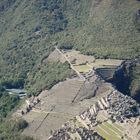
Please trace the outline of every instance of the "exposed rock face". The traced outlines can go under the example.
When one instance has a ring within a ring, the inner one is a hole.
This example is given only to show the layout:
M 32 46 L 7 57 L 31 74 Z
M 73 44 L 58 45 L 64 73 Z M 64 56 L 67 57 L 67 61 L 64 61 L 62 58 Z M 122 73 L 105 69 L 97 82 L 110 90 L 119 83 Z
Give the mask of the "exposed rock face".
M 130 94 L 129 91 L 130 81 L 131 83 L 130 79 L 131 81 L 130 74 L 130 69 L 131 69 L 133 65 L 132 62 L 128 61 L 127 61 L 120 66 L 118 68 L 115 72 L 113 76 L 111 81 L 109 82 L 112 82 L 120 92 L 127 94 L 127 95 Z
M 131 96 L 139 102 L 140 102 L 139 98 L 140 96 L 140 91 L 139 78 L 140 60 L 138 59 L 132 61 L 131 60 L 127 61 L 126 61 L 119 67 L 118 68 L 114 74 L 113 78 L 109 81 L 114 85 L 115 85 L 118 90 L 124 94 L 127 95 Z

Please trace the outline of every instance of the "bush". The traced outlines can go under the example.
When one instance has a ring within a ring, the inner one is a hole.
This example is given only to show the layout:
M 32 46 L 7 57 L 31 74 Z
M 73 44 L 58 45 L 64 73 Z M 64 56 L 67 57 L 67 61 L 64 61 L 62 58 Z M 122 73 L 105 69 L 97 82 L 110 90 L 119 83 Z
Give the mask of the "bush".
M 62 43 L 59 48 L 62 49 L 70 50 L 73 49 L 73 45 L 67 42 L 66 43 Z
M 13 127 L 13 130 L 18 132 L 23 130 L 28 126 L 28 122 L 22 119 L 21 119 L 17 121 Z
M 10 120 L 6 119 L 6 121 L 2 122 L 0 125 L 0 140 L 33 140 L 33 138 L 27 136 L 21 135 L 20 135 L 23 130 L 28 126 L 28 124 L 25 120 L 21 119 L 15 120 Z

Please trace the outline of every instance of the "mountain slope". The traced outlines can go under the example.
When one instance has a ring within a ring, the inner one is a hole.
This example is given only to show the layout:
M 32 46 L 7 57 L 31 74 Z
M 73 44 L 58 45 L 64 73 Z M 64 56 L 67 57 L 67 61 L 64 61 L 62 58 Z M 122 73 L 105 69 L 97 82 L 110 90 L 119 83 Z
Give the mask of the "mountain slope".
M 44 83 L 41 87 L 45 88 L 46 81 L 41 77 L 48 77 L 49 73 L 45 74 L 40 71 L 44 71 L 47 68 L 43 66 L 45 65 L 49 67 L 50 70 L 53 64 L 46 64 L 42 63 L 54 49 L 52 44 L 54 42 L 58 42 L 58 45 L 62 47 L 72 46 L 74 49 L 78 49 L 83 53 L 90 55 L 94 55 L 100 58 L 106 58 L 131 59 L 138 58 L 140 54 L 140 17 L 139 12 L 140 6 L 140 2 L 135 0 L 134 1 L 130 0 L 105 0 L 70 0 L 34 0 L 30 1 L 26 0 L 0 0 L 0 70 L 0 77 L 1 81 L 8 81 L 12 79 L 19 82 L 19 79 L 24 79 L 25 83 L 25 86 L 28 85 L 29 90 L 32 83 L 37 83 L 34 85 L 38 85 L 37 80 L 32 80 L 37 78 Z M 65 75 L 61 77 L 61 80 L 65 78 Z M 49 84 L 52 85 L 57 82 L 53 82 Z M 49 75 L 55 75 L 56 71 L 54 73 Z M 59 69 L 58 71 L 63 72 Z M 42 88 L 38 90 L 39 92 Z

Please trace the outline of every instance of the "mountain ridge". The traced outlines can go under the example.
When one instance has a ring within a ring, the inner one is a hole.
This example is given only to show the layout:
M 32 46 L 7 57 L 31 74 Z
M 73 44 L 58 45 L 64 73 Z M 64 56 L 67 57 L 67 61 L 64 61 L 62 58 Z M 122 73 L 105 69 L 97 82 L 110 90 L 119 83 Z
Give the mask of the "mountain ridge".
M 19 88 L 23 87 L 28 90 L 29 96 L 38 95 L 42 90 L 46 89 L 48 90 L 61 81 L 65 81 L 69 77 L 76 75 L 71 69 L 69 63 L 65 63 L 48 61 L 48 56 L 55 50 L 54 46 L 57 45 L 61 49 L 74 49 L 80 51 L 82 54 L 91 55 L 99 59 L 111 59 L 109 58 L 128 60 L 139 60 L 130 67 L 129 67 L 124 70 L 124 75 L 130 77 L 130 82 L 126 90 L 130 90 L 130 94 L 136 96 L 133 98 L 139 98 L 140 92 L 140 67 L 139 63 L 140 51 L 140 2 L 137 0 L 95 0 L 43 0 L 0 0 L 0 87 L 4 88 L 11 87 L 9 88 L 15 87 Z

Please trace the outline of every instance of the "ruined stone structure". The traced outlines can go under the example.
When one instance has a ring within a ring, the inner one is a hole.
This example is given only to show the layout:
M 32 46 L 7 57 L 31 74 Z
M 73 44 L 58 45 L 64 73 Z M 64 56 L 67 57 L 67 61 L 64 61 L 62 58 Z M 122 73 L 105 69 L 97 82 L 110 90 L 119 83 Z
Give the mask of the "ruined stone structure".
M 70 139 L 74 140 L 78 139 L 79 140 L 103 140 L 103 138 L 97 134 L 94 130 L 95 127 L 103 123 L 103 120 L 101 123 L 97 118 L 98 114 L 102 111 L 104 111 L 108 114 L 108 118 L 105 121 L 112 119 L 117 122 L 120 123 L 122 123 L 122 125 L 128 125 L 124 127 L 130 126 L 129 127 L 129 128 L 126 132 L 124 131 L 128 136 L 130 133 L 128 130 L 132 131 L 132 129 L 135 129 L 135 133 L 133 132 L 132 132 L 131 137 L 136 139 L 134 140 L 139 140 L 140 136 L 140 123 L 139 119 L 135 120 L 135 122 L 131 124 L 130 123 L 131 118 L 133 120 L 134 117 L 139 117 L 140 113 L 140 111 L 139 104 L 134 100 L 130 97 L 126 96 L 114 89 L 114 91 L 113 91 L 105 97 L 103 97 L 94 104 L 90 106 L 87 110 L 83 112 L 78 116 L 76 116 L 77 121 L 81 123 L 83 126 L 84 127 L 75 128 L 77 127 L 72 128 L 71 125 L 66 125 L 71 123 L 69 123 L 65 124 L 62 128 L 54 132 L 52 136 L 51 136 L 49 140 L 61 140 L 59 139 L 66 140 Z M 75 122 L 72 123 L 75 124 Z
M 48 139 L 51 140 L 106 140 L 103 138 L 98 134 L 92 130 L 89 130 L 83 127 L 75 128 L 77 127 L 73 128 L 72 127 L 65 124 L 65 127 L 62 128 L 54 132 L 53 135 Z
M 121 93 L 117 91 L 115 91 L 109 95 L 108 95 L 107 99 L 108 97 L 108 101 L 110 105 L 108 111 L 108 112 L 114 119 L 118 121 L 122 121 L 126 119 L 127 118 L 136 117 L 140 115 L 140 111 L 139 104 L 134 100 L 130 97 L 128 96 L 126 96 Z

